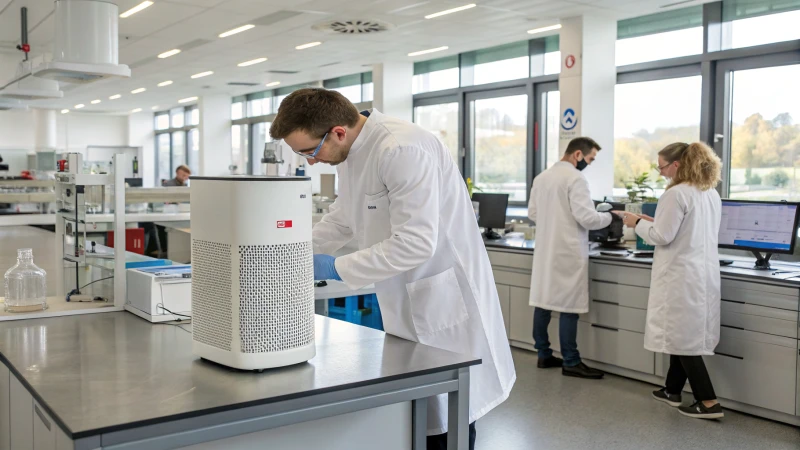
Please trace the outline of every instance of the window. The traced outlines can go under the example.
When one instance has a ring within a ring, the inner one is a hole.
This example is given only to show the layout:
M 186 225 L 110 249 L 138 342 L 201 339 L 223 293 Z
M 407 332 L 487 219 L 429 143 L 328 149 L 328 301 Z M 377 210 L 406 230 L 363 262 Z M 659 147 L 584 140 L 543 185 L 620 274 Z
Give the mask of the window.
M 156 175 L 158 179 L 156 185 L 157 186 L 161 186 L 161 182 L 159 180 L 167 180 L 172 178 L 171 166 L 170 143 L 170 133 L 164 133 L 157 135 L 157 158 L 158 170 Z
M 530 73 L 529 44 L 528 40 L 496 47 L 469 52 L 462 55 L 462 85 L 476 85 L 509 80 L 527 78 Z
M 412 80 L 412 94 L 455 88 L 459 88 L 459 58 L 457 55 L 428 61 L 414 62 L 414 74 Z
M 157 130 L 165 130 L 170 128 L 170 118 L 169 113 L 165 112 L 156 115 L 155 118 L 156 125 L 155 128 Z
M 373 101 L 374 97 L 374 86 L 373 81 L 372 72 L 367 72 L 362 74 L 362 102 L 369 102 Z
M 231 106 L 231 119 L 236 120 L 240 119 L 244 117 L 244 103 L 245 101 L 243 97 L 234 98 L 234 101 Z
M 475 186 L 484 192 L 509 194 L 509 201 L 518 202 L 525 202 L 527 197 L 527 140 L 528 96 L 523 94 L 488 98 L 469 99 L 470 111 L 469 136 L 473 158 L 472 171 Z
M 699 127 L 701 114 L 701 76 L 688 77 L 624 84 L 617 84 L 615 91 L 614 174 L 614 196 L 626 196 L 625 185 L 636 176 L 645 172 L 654 173 L 652 165 L 657 162 L 657 153 L 666 145 L 676 142 L 694 142 L 699 139 L 700 131 Z
M 247 117 L 255 117 L 272 114 L 272 92 L 270 91 L 247 95 Z
M 171 124 L 170 128 L 180 128 L 184 127 L 185 117 L 185 108 L 177 108 L 170 111 L 171 120 Z
M 529 41 L 530 61 L 530 77 L 555 74 L 560 73 L 561 67 L 560 37 L 558 34 L 536 39 Z
M 190 110 L 190 121 L 189 125 L 190 125 L 194 126 L 199 125 L 199 108 L 196 107 Z
M 436 135 L 449 150 L 456 164 L 460 166 L 458 139 L 458 102 L 452 102 L 423 106 L 418 106 L 414 108 L 414 122 L 420 126 Z
M 702 6 L 697 6 L 618 21 L 618 26 L 616 48 L 616 65 L 618 66 L 699 54 L 703 53 L 703 27 Z
M 196 128 L 194 128 L 189 131 L 188 137 L 189 147 L 188 163 L 190 170 L 195 174 L 200 174 L 199 165 L 199 151 L 200 147 L 199 140 L 199 130 Z M 193 113 L 198 110 L 195 109 L 191 112 Z
M 354 74 L 323 81 L 323 86 L 327 89 L 336 91 L 340 93 L 353 103 L 360 103 L 362 100 L 362 74 Z
M 172 171 L 176 170 L 180 165 L 184 165 L 187 161 L 185 136 L 185 131 L 172 132 Z
M 253 124 L 253 140 L 251 161 L 253 161 L 252 174 L 257 175 L 266 175 L 263 171 L 261 160 L 263 153 L 265 143 L 272 140 L 269 134 L 269 128 L 272 122 L 262 122 Z M 282 155 L 278 155 L 279 159 Z
M 245 124 L 243 125 L 232 125 L 231 130 L 231 136 L 232 140 L 231 145 L 231 157 L 232 165 L 235 166 L 233 173 L 236 174 L 244 174 L 248 173 L 250 157 L 248 153 L 249 143 L 249 125 Z
M 725 22 L 730 22 L 731 48 L 739 48 L 791 40 L 800 39 L 800 0 L 725 0 L 723 4 L 723 17 Z
M 541 132 L 544 140 L 542 147 L 545 152 L 545 168 L 550 168 L 561 159 L 560 144 L 560 92 L 556 90 L 542 93 L 541 101 L 543 106 L 542 110 L 544 115 L 542 122 L 544 128 Z
M 800 77 L 800 65 L 785 66 L 733 71 L 731 75 L 730 162 L 729 182 L 731 198 L 761 200 L 784 200 L 797 201 L 799 197 L 797 168 L 800 162 L 800 90 L 786 88 L 796 84 Z

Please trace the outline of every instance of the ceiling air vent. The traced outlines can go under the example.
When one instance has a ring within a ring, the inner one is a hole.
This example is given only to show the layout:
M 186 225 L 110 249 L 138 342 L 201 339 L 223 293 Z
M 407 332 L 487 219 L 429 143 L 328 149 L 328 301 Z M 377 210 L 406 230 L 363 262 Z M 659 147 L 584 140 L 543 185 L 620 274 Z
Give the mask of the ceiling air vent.
M 357 19 L 351 20 L 337 20 L 324 22 L 313 26 L 312 28 L 318 31 L 322 31 L 335 34 L 372 34 L 389 30 L 395 27 L 393 25 L 379 20 Z

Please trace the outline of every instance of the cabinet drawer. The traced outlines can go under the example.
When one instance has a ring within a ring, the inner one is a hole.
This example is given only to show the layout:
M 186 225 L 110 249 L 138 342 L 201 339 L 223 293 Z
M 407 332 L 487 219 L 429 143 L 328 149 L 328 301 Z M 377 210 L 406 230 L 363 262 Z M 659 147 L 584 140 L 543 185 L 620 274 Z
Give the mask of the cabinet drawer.
M 646 318 L 646 310 L 631 308 L 599 301 L 593 301 L 590 306 L 590 310 L 587 316 L 589 323 L 603 326 L 631 331 L 643 334 L 645 330 Z
M 496 285 L 502 315 L 506 332 L 507 339 L 509 337 L 510 325 L 510 287 L 505 285 Z
M 33 437 L 34 443 L 34 450 L 56 450 L 56 425 L 38 403 L 34 401 L 33 408 L 34 408 L 33 425 L 33 429 L 34 433 Z
M 510 327 L 509 338 L 516 341 L 528 343 L 532 345 L 534 343 L 532 335 L 533 327 L 533 319 L 534 307 L 529 305 L 530 290 L 512 286 L 510 288 Z
M 750 339 L 755 334 L 722 328 L 720 344 L 716 350 L 716 356 L 704 357 L 717 394 L 721 397 L 789 414 L 796 414 L 797 352 L 797 341 L 794 339 L 794 347 L 762 342 Z M 785 344 L 790 344 L 790 340 L 785 340 Z
M 588 359 L 629 369 L 653 375 L 655 359 L 654 354 L 644 349 L 644 334 L 618 329 L 607 328 L 579 321 L 578 328 L 578 346 L 582 356 Z
M 604 281 L 614 283 L 625 285 L 649 288 L 651 276 L 651 270 L 593 262 L 590 262 L 590 276 L 592 280 Z
M 592 300 L 599 300 L 632 308 L 636 308 L 646 310 L 649 296 L 649 288 L 625 285 L 603 281 L 595 280 L 590 283 L 590 295 Z
M 727 301 L 721 301 L 721 325 L 728 327 L 798 339 L 798 329 L 797 312 L 792 311 L 749 304 L 744 304 Z
M 14 450 L 30 450 L 34 448 L 33 437 L 33 398 L 26 388 L 22 385 L 16 377 L 12 375 L 10 378 L 10 411 L 14 412 L 10 415 L 10 448 Z
M 722 299 L 725 300 L 793 311 L 798 311 L 798 307 L 800 303 L 798 299 L 798 290 L 796 289 L 745 282 L 734 280 L 722 280 L 721 287 L 721 291 Z
M 497 284 L 500 284 L 512 286 L 516 286 L 522 288 L 529 289 L 531 285 L 531 272 L 524 273 L 500 270 L 493 270 L 493 275 Z
M 10 393 L 10 373 L 7 367 L 2 363 L 0 363 L 0 450 L 10 450 Z
M 496 251 L 487 251 L 492 267 L 509 267 L 524 270 L 531 271 L 532 269 L 533 258 L 532 254 L 524 254 Z

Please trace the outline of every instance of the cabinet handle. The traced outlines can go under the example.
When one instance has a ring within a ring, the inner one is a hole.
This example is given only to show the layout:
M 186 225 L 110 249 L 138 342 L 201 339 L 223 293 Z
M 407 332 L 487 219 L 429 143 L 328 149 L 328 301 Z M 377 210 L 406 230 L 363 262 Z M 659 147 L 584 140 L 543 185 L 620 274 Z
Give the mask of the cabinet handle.
M 620 283 L 616 281 L 599 280 L 593 279 L 591 280 L 594 282 L 602 283 L 606 284 L 619 285 Z
M 48 430 L 49 431 L 51 431 L 51 427 L 50 423 L 46 418 L 39 408 L 38 405 L 34 405 L 34 410 L 37 415 L 39 418 L 43 423 Z
M 611 331 L 618 332 L 619 330 L 619 329 L 595 324 L 591 324 L 591 327 L 593 327 Z
M 621 304 L 619 302 L 615 302 L 603 300 L 599 300 L 595 299 L 593 301 L 597 303 L 613 305 L 618 306 Z
M 718 352 L 715 352 L 715 355 L 727 357 L 740 360 L 744 360 L 744 357 L 741 357 L 727 354 Z
M 738 330 L 745 331 L 745 328 L 741 327 L 737 327 L 728 325 L 721 324 L 720 326 L 724 328 L 734 329 Z

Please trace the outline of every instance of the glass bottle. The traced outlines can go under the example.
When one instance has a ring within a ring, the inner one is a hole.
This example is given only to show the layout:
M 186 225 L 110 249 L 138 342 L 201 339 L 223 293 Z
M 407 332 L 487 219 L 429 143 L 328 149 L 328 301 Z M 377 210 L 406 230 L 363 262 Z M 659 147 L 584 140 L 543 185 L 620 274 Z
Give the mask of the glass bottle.
M 5 310 L 9 312 L 29 312 L 47 309 L 46 296 L 46 272 L 34 264 L 33 260 L 32 249 L 18 249 L 18 257 L 17 264 L 8 270 L 5 274 Z

